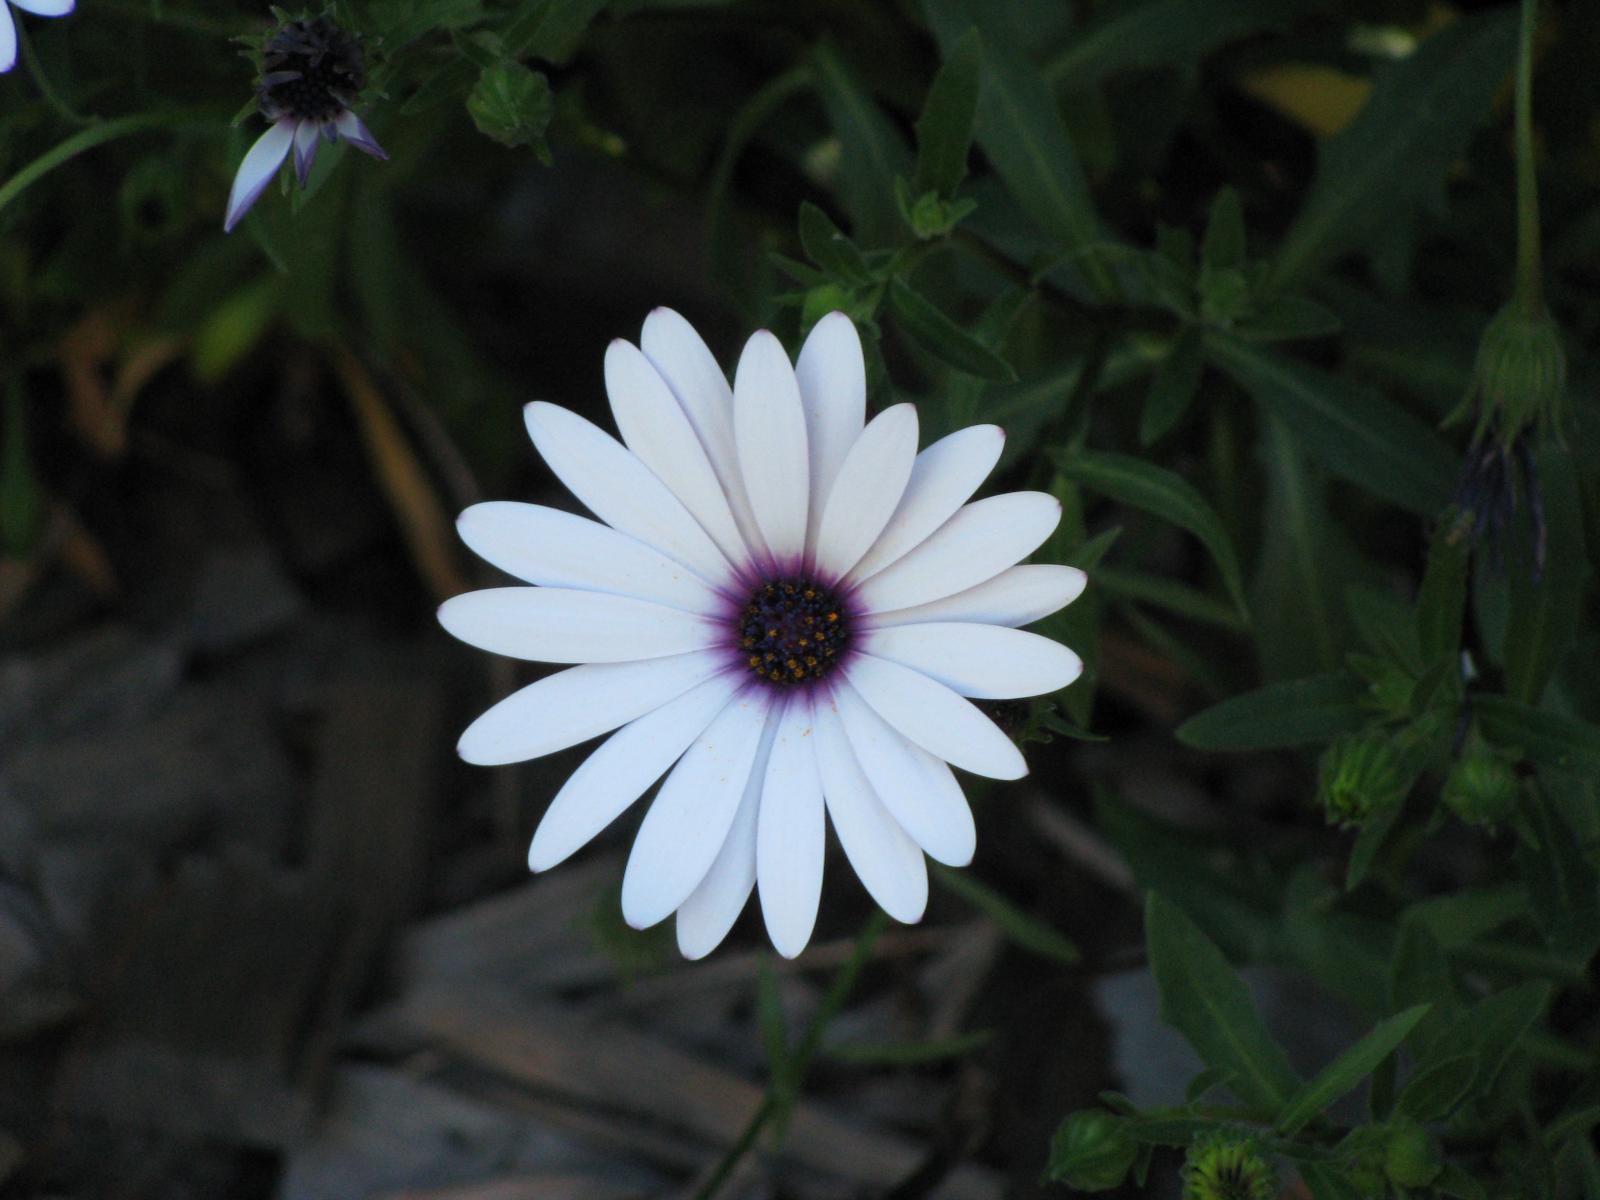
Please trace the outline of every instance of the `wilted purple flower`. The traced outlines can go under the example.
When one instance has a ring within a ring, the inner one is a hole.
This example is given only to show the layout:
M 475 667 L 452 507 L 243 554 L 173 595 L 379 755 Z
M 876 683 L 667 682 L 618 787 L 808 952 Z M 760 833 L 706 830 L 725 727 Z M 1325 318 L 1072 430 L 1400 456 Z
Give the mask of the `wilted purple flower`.
M 350 107 L 365 82 L 363 57 L 356 39 L 325 16 L 291 21 L 271 36 L 264 49 L 263 70 L 258 85 L 260 111 L 273 124 L 247 152 L 235 176 L 223 228 L 230 232 L 274 178 L 292 147 L 300 186 L 306 185 L 320 141 L 343 138 L 356 148 L 381 160 L 388 157 Z
M 13 18 L 10 13 L 6 0 L 0 0 L 0 73 L 8 72 L 14 67 L 17 59 L 18 43 Z M 15 7 L 38 16 L 57 17 L 71 13 L 75 6 L 75 0 L 9 0 Z

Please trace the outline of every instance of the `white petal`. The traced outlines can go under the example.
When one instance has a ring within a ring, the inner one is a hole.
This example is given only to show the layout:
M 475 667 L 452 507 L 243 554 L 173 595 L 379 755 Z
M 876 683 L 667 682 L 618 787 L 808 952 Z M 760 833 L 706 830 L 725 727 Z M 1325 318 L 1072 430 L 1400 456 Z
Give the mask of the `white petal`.
M 641 348 L 669 385 L 700 440 L 722 486 L 738 526 L 751 553 L 759 552 L 764 546 L 740 471 L 734 431 L 734 396 L 725 375 L 705 343 L 687 320 L 671 309 L 657 308 L 646 317 L 641 336 Z
M 294 145 L 295 164 L 298 181 L 302 187 L 306 186 L 320 140 L 320 131 L 317 122 L 308 120 L 299 122 L 295 130 Z
M 335 127 L 339 135 L 357 149 L 377 159 L 386 161 L 389 157 L 357 115 L 353 112 L 346 110 L 336 120 Z
M 851 581 L 866 579 L 906 554 L 947 521 L 976 490 L 997 462 L 1004 444 L 1004 432 L 996 425 L 980 425 L 959 430 L 930 445 L 918 455 L 902 498 L 883 534 L 851 572 Z
M 914 670 L 867 655 L 857 655 L 845 668 L 850 684 L 880 717 L 906 738 L 938 758 L 978 775 L 999 779 L 1018 779 L 1027 773 L 1027 765 L 1016 745 L 981 711 L 946 686 Z M 883 787 L 863 755 L 863 767 L 882 795 Z
M 975 849 L 976 833 L 970 808 L 955 778 L 943 761 L 906 739 L 887 724 L 855 689 L 841 681 L 832 687 L 835 706 L 861 770 L 885 808 L 912 839 L 934 860 L 959 867 L 970 862 Z
M 844 852 L 868 893 L 892 918 L 907 923 L 918 922 L 926 909 L 928 882 L 923 853 L 882 803 L 861 769 L 832 700 L 820 695 L 814 706 L 816 754 L 828 812 Z
M 468 644 L 493 653 L 535 662 L 619 662 L 662 657 L 710 647 L 727 636 L 722 623 L 631 597 L 595 592 L 543 587 L 508 587 L 478 590 L 453 597 L 442 604 L 437 615 L 445 630 Z
M 688 566 L 707 581 L 719 586 L 731 577 L 732 568 L 711 539 L 666 486 L 636 456 L 594 424 L 565 409 L 542 401 L 524 407 L 525 422 L 536 448 L 563 484 L 601 520 Z
M 722 487 L 699 438 L 666 382 L 640 349 L 620 339 L 612 342 L 605 356 L 605 380 L 612 411 L 625 445 L 672 490 L 732 563 L 742 566 L 750 557 Z
M 74 12 L 75 0 L 10 0 L 15 7 L 42 17 L 57 17 Z
M 824 575 L 842 577 L 876 541 L 901 500 L 916 457 L 918 424 L 915 407 L 910 404 L 896 404 L 878 415 L 861 433 L 845 458 L 826 501 L 815 544 L 816 565 Z
M 275 123 L 253 144 L 241 162 L 233 181 L 224 222 L 224 232 L 229 232 L 253 205 L 275 176 L 294 142 L 295 121 L 284 119 Z
M 705 877 L 676 912 L 676 933 L 679 949 L 686 959 L 702 959 L 722 942 L 744 908 L 756 879 L 756 853 L 757 823 L 770 753 L 777 727 L 777 713 L 773 711 L 766 722 L 746 787 L 728 834 Z
M 925 604 L 872 614 L 862 619 L 862 627 L 869 629 L 932 621 L 966 621 L 1014 627 L 1030 624 L 1061 609 L 1082 594 L 1088 578 L 1079 568 L 1052 564 L 1023 564 L 1009 568 L 993 578 L 971 588 Z
M 585 664 L 547 676 L 507 696 L 477 718 L 461 736 L 457 749 L 463 760 L 478 765 L 496 765 L 524 761 L 576 745 L 642 716 L 727 668 L 727 656 L 719 649 L 641 661 Z
M 674 763 L 727 705 L 742 681 L 730 673 L 704 681 L 682 695 L 623 727 L 590 755 L 560 789 L 537 828 L 527 857 L 531 871 L 542 871 L 560 863 L 595 836 L 623 812 Z
M 868 612 L 886 611 L 926 603 L 967 589 L 996 576 L 1041 545 L 1060 521 L 1061 505 L 1057 498 L 1041 492 L 1017 492 L 981 499 L 961 509 L 915 549 L 863 583 L 856 593 L 857 602 Z
M 823 795 L 816 762 L 814 729 L 809 697 L 793 696 L 778 723 L 759 808 L 757 839 L 757 874 L 763 918 L 774 946 L 785 958 L 794 958 L 804 949 L 814 928 L 821 891 L 825 842 Z
M 18 46 L 13 18 L 4 1 L 0 0 L 0 73 L 8 72 L 15 67 Z
M 748 783 L 770 705 L 766 691 L 750 687 L 732 701 L 692 745 L 668 777 L 642 823 L 623 876 L 622 897 L 623 916 L 634 928 L 650 927 L 675 911 L 700 884 L 723 846 Z
M 868 632 L 859 645 L 865 653 L 919 671 L 964 696 L 988 699 L 1012 699 L 1046 694 L 1067 686 L 1081 675 L 1084 666 L 1078 655 L 1056 641 L 1025 631 L 986 624 L 951 622 L 902 625 Z
M 770 553 L 782 566 L 798 560 L 804 550 L 810 488 L 806 421 L 793 369 L 778 339 L 763 329 L 749 339 L 737 367 L 734 386 L 736 442 L 741 472 L 759 529 Z
M 459 516 L 456 527 L 466 545 L 494 566 L 529 583 L 612 593 L 647 599 L 672 608 L 713 616 L 722 613 L 727 605 L 710 586 L 683 566 L 638 540 L 592 520 L 552 508 L 517 502 L 495 501 L 472 505 Z
M 862 431 L 865 409 L 865 368 L 860 338 L 852 322 L 842 313 L 833 311 L 817 322 L 803 345 L 795 369 L 804 408 L 809 444 L 809 464 L 812 492 L 807 548 L 816 548 L 825 504 L 849 451 Z

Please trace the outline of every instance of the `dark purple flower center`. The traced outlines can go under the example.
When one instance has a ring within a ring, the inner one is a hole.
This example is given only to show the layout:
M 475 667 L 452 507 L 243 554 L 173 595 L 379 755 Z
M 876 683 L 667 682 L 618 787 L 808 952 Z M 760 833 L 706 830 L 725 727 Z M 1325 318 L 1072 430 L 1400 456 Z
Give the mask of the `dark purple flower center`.
M 842 661 L 850 642 L 849 614 L 833 589 L 798 574 L 760 584 L 740 611 L 737 620 L 738 647 L 750 671 L 769 683 L 786 686 L 810 683 L 827 675 Z
M 292 21 L 271 35 L 264 48 L 263 69 L 258 91 L 261 110 L 270 121 L 285 117 L 322 122 L 333 120 L 351 106 L 366 80 L 362 53 L 354 37 L 325 17 Z

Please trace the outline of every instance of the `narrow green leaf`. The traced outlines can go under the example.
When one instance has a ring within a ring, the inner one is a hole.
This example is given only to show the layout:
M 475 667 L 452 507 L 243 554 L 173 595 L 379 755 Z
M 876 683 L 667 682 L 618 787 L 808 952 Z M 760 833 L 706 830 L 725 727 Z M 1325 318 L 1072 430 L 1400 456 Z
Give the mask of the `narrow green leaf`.
M 1512 569 L 1509 573 L 1509 605 L 1504 655 L 1507 693 L 1512 699 L 1536 706 L 1561 658 L 1576 636 L 1582 619 L 1582 602 L 1589 572 L 1583 540 L 1583 518 L 1576 473 L 1569 449 L 1550 447 L 1536 456 L 1543 493 L 1548 545 L 1544 571 L 1537 581 L 1528 569 Z
M 1467 592 L 1468 551 L 1463 540 L 1452 538 L 1447 524 L 1442 523 L 1430 542 L 1427 564 L 1417 600 L 1417 637 L 1423 661 L 1430 664 L 1446 656 L 1454 658 L 1460 650 Z
M 1017 377 L 1010 365 L 958 325 L 901 279 L 896 277 L 891 279 L 888 291 L 889 306 L 899 327 L 926 352 L 951 366 L 980 378 L 996 382 L 1014 382 Z
M 1529 759 L 1543 766 L 1588 775 L 1600 775 L 1600 727 L 1565 715 L 1539 710 L 1505 697 L 1479 694 L 1473 698 L 1473 710 L 1479 719 L 1480 727 L 1490 740 L 1504 747 L 1518 749 Z
M 1395 1105 L 1395 1116 L 1422 1122 L 1438 1120 L 1452 1112 L 1470 1091 L 1481 1066 L 1477 1053 L 1466 1053 L 1441 1059 L 1418 1071 L 1402 1089 Z
M 1276 1123 L 1277 1130 L 1286 1136 L 1293 1136 L 1322 1110 L 1353 1089 L 1399 1046 L 1432 1006 L 1420 1004 L 1382 1021 L 1302 1088 L 1279 1113 Z
M 1246 233 L 1242 206 L 1237 192 L 1232 187 L 1223 187 L 1216 194 L 1209 210 L 1208 221 L 1201 244 L 1200 259 L 1202 274 L 1241 267 L 1246 260 L 1247 250 Z
M 1373 814 L 1365 823 L 1358 834 L 1352 847 L 1346 873 L 1345 884 L 1346 891 L 1352 891 L 1361 884 L 1401 813 L 1399 806 Z
M 1405 223 L 1419 207 L 1439 197 L 1449 168 L 1461 157 L 1513 62 L 1517 20 L 1513 6 L 1460 19 L 1427 38 L 1415 53 L 1392 64 L 1376 77 L 1371 95 L 1354 122 L 1320 146 L 1317 169 L 1308 198 L 1283 243 L 1269 280 L 1278 290 L 1341 253 L 1359 247 L 1371 233 Z
M 1330 309 L 1303 296 L 1288 295 L 1273 298 L 1269 303 L 1251 312 L 1240 321 L 1236 328 L 1237 335 L 1247 341 L 1262 343 L 1319 338 L 1340 332 L 1343 326 L 1340 317 Z
M 1232 542 L 1220 519 L 1197 489 L 1174 473 L 1141 459 L 1115 453 L 1082 450 L 1058 454 L 1058 464 L 1063 474 L 1084 487 L 1166 520 L 1194 534 L 1207 549 L 1222 575 L 1223 582 L 1241 615 L 1249 614 L 1238 560 Z
M 903 225 L 895 195 L 894 179 L 911 175 L 911 154 L 899 132 L 829 42 L 817 44 L 810 57 L 813 73 L 829 122 L 844 148 L 839 173 L 841 200 L 853 221 L 852 228 L 857 238 L 869 248 L 891 245 L 899 241 Z
M 815 264 L 829 275 L 849 285 L 863 285 L 873 283 L 876 277 L 859 249 L 834 223 L 821 208 L 806 200 L 799 208 L 798 229 L 802 247 Z
M 1480 1001 L 1459 1016 L 1447 1032 L 1442 1035 L 1434 1053 L 1442 1057 L 1461 1049 L 1470 1049 L 1479 1058 L 1479 1069 L 1472 1082 L 1473 1091 L 1481 1093 L 1488 1091 L 1519 1042 L 1544 1012 L 1555 988 L 1546 981 L 1530 980 L 1513 986 Z
M 1073 943 L 1052 926 L 1025 912 L 997 892 L 980 882 L 969 873 L 936 866 L 933 873 L 939 882 L 992 920 L 1007 937 L 1020 947 L 1041 957 L 1063 964 L 1075 964 L 1081 960 L 1081 953 Z
M 1110 594 L 1159 606 L 1188 619 L 1237 631 L 1249 628 L 1236 608 L 1223 599 L 1211 596 L 1167 577 L 1135 571 L 1100 568 L 1095 577 L 1096 584 Z
M 916 126 L 918 150 L 912 189 L 914 196 L 932 191 L 948 199 L 966 174 L 981 81 L 982 48 L 977 29 L 971 29 L 956 42 L 932 83 Z
M 576 51 L 590 24 L 606 7 L 610 0 L 536 0 L 523 5 L 523 13 L 506 27 L 504 39 L 508 53 L 514 57 L 528 56 L 559 64 L 565 63 Z
M 1537 785 L 1527 790 L 1525 812 L 1540 843 L 1537 849 L 1523 842 L 1517 847 L 1516 862 L 1525 884 L 1530 908 L 1551 950 L 1569 958 L 1581 968 L 1600 946 L 1600 881 L 1574 830 Z
M 1187 325 L 1173 343 L 1154 375 L 1141 413 L 1140 444 L 1148 446 L 1169 432 L 1182 418 L 1190 407 L 1198 391 L 1203 369 L 1203 335 L 1197 326 Z
M 1348 480 L 1410 512 L 1429 517 L 1435 516 L 1451 496 L 1456 470 L 1455 456 L 1430 427 L 1376 392 L 1214 330 L 1207 337 L 1206 350 L 1211 361 L 1238 381 L 1258 403 L 1282 419 L 1306 450 L 1336 476 Z
M 1263 1026 L 1245 985 L 1212 941 L 1174 904 L 1152 891 L 1146 903 L 1145 924 L 1149 960 L 1160 994 L 1160 1017 L 1185 1035 L 1207 1066 L 1231 1073 L 1230 1087 L 1247 1103 L 1279 1112 L 1301 1085 L 1285 1055 Z
M 1251 751 L 1322 744 L 1366 726 L 1371 714 L 1365 703 L 1367 688 L 1363 682 L 1346 674 L 1330 674 L 1270 685 L 1230 698 L 1198 714 L 1179 727 L 1175 735 L 1183 743 L 1197 749 L 1216 751 Z

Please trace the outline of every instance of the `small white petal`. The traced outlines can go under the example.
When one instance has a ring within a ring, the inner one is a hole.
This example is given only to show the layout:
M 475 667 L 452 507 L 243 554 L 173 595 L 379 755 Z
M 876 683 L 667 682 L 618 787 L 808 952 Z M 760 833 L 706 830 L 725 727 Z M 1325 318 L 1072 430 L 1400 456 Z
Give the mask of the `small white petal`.
M 902 499 L 879 539 L 849 574 L 852 582 L 866 579 L 902 557 L 946 522 L 976 490 L 998 461 L 1004 442 L 1004 432 L 996 425 L 979 425 L 958 430 L 924 449 L 916 459 Z
M 529 583 L 629 595 L 706 616 L 722 613 L 726 603 L 700 577 L 648 545 L 596 521 L 548 507 L 517 502 L 493 501 L 472 505 L 459 516 L 456 527 L 466 545 L 492 565 Z
M 590 755 L 566 781 L 541 820 L 528 851 L 529 869 L 538 872 L 557 865 L 593 838 L 623 812 L 673 764 L 728 704 L 742 681 L 730 672 L 705 681 L 682 695 L 623 727 Z
M 662 657 L 710 647 L 726 637 L 723 623 L 630 597 L 597 592 L 541 587 L 508 587 L 478 590 L 453 597 L 442 604 L 437 615 L 445 630 L 468 644 L 493 653 L 535 662 L 619 662 Z
M 683 563 L 713 585 L 723 584 L 733 575 L 731 566 L 712 540 L 661 480 L 627 449 L 594 424 L 567 410 L 542 401 L 524 407 L 525 422 L 537 450 L 564 485 L 602 521 Z
M 1026 761 L 1014 743 L 980 710 L 946 686 L 915 670 L 867 655 L 857 655 L 844 669 L 851 685 L 879 716 L 907 739 L 939 758 L 972 773 L 996 779 L 1018 779 L 1027 773 Z M 863 757 L 863 767 L 882 795 L 882 784 Z
M 812 492 L 807 549 L 816 548 L 824 507 L 849 450 L 862 431 L 865 411 L 865 368 L 860 338 L 851 320 L 841 312 L 831 312 L 817 322 L 802 347 L 795 369 L 802 399 L 809 442 L 809 464 Z
M 904 625 L 867 632 L 859 645 L 865 653 L 919 671 L 964 696 L 987 699 L 1013 699 L 1051 693 L 1075 681 L 1084 670 L 1080 656 L 1056 641 L 1025 631 L 986 624 L 949 622 Z
M 1030 624 L 1055 612 L 1081 596 L 1088 578 L 1079 568 L 1052 564 L 1023 564 L 1009 568 L 993 578 L 961 592 L 920 605 L 871 614 L 862 620 L 863 629 L 936 621 L 965 621 L 1014 627 Z
M 6 5 L 4 0 L 0 0 L 0 73 L 6 73 L 13 69 L 16 63 L 18 46 L 13 18 Z
M 855 688 L 841 681 L 832 687 L 835 706 L 861 770 L 885 808 L 912 839 L 934 860 L 953 866 L 963 866 L 972 861 L 977 835 L 971 811 L 959 786 L 945 762 L 904 737 L 883 720 Z
M 757 875 L 763 918 L 774 946 L 785 958 L 794 958 L 804 949 L 814 928 L 821 892 L 825 843 L 823 795 L 816 762 L 814 728 L 809 697 L 794 696 L 779 721 L 760 802 L 757 837 Z
M 479 716 L 463 733 L 456 748 L 465 761 L 478 765 L 501 765 L 540 757 L 596 737 L 652 711 L 727 668 L 727 655 L 719 649 L 633 662 L 584 664 L 547 676 L 507 696 Z
M 967 589 L 992 578 L 1039 547 L 1059 523 L 1061 504 L 1055 497 L 1039 492 L 1015 492 L 982 499 L 964 507 L 916 548 L 861 584 L 856 601 L 868 612 L 886 611 L 926 603 Z
M 861 770 L 832 699 L 821 694 L 815 702 L 816 754 L 828 813 L 849 862 L 870 895 L 892 918 L 909 924 L 921 920 L 928 898 L 928 878 L 922 851 L 888 811 Z
M 901 500 L 916 457 L 918 422 L 914 405 L 898 403 L 878 415 L 862 432 L 843 461 L 826 501 L 815 543 L 816 566 L 825 576 L 842 577 L 876 541 Z
M 672 770 L 643 820 L 625 869 L 621 895 L 624 919 L 635 928 L 646 928 L 673 914 L 703 880 L 724 844 L 750 777 L 770 705 L 767 693 L 751 687 L 729 703 Z
M 271 182 L 293 145 L 296 125 L 293 120 L 285 119 L 275 123 L 253 144 L 241 162 L 233 181 L 224 222 L 224 231 L 229 232 L 245 214 Z
M 799 559 L 804 550 L 810 489 L 806 421 L 793 368 L 780 342 L 768 331 L 760 330 L 749 339 L 737 367 L 734 386 L 736 443 L 742 475 L 762 537 L 771 555 L 782 565 Z
M 640 349 L 621 339 L 611 342 L 605 357 L 605 377 L 610 406 L 625 445 L 668 486 L 734 565 L 744 565 L 750 556 L 721 484 L 699 438 L 669 386 Z
M 319 126 L 317 122 L 307 120 L 298 122 L 294 136 L 294 147 L 295 165 L 298 182 L 303 188 L 307 184 L 320 140 Z
M 74 12 L 75 0 L 10 0 L 16 7 L 41 17 L 58 17 Z
M 346 109 L 335 122 L 334 126 L 340 136 L 355 148 L 379 160 L 386 161 L 389 156 L 376 141 L 374 137 L 356 114 Z
M 690 961 L 705 957 L 723 941 L 744 907 L 755 884 L 757 825 L 769 758 L 777 727 L 777 713 L 773 710 L 765 724 L 746 788 L 724 843 L 704 878 L 676 912 L 676 935 L 680 952 Z
M 641 349 L 668 384 L 698 436 L 715 471 L 750 554 L 758 554 L 764 546 L 740 471 L 734 431 L 732 388 L 708 347 L 686 319 L 672 309 L 656 308 L 647 317 L 641 333 Z

